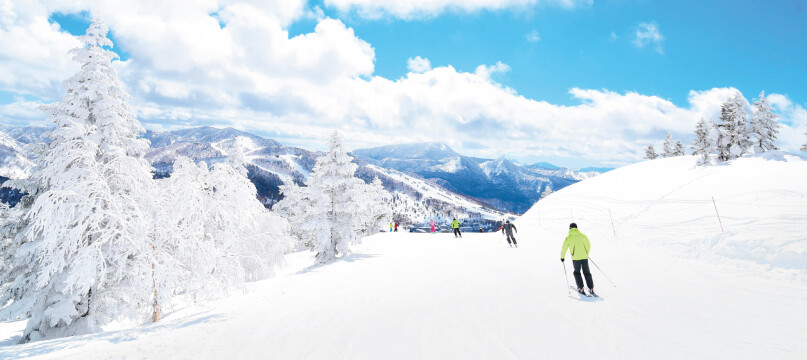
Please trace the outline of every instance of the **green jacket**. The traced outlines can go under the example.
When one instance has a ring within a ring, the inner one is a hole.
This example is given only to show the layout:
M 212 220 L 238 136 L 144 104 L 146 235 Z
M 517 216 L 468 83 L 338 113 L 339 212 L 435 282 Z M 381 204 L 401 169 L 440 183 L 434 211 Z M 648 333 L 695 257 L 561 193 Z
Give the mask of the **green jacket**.
M 453 220 L 452 224 L 451 225 L 452 229 L 456 229 L 460 227 L 460 224 L 458 220 Z
M 568 248 L 571 252 L 572 260 L 580 260 L 587 259 L 591 249 L 591 245 L 588 238 L 576 228 L 571 228 L 563 243 L 561 255 L 561 259 L 564 259 Z

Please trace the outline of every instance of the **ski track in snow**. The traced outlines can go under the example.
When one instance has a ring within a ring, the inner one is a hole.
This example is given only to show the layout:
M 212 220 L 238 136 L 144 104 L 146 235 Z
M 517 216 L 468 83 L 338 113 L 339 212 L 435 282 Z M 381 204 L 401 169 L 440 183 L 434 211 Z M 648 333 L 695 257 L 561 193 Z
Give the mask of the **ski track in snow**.
M 807 349 L 807 237 L 804 232 L 807 216 L 803 206 L 807 191 L 803 183 L 807 162 L 742 159 L 731 166 L 691 169 L 692 157 L 638 163 L 573 185 L 545 198 L 517 221 L 519 248 L 510 248 L 500 233 L 467 233 L 459 240 L 448 234 L 381 233 L 354 247 L 354 253 L 328 265 L 312 266 L 312 254 L 306 252 L 287 255 L 287 266 L 274 278 L 250 284 L 249 292 L 167 314 L 160 324 L 13 346 L 25 323 L 0 322 L 0 358 L 97 359 L 256 359 L 585 359 L 803 359 Z M 574 283 L 570 261 L 558 262 L 561 245 L 572 217 L 592 242 L 592 271 L 599 299 L 569 297 L 567 287 Z M 713 192 L 726 230 L 721 233 L 710 197 Z M 568 285 L 561 266 L 567 267 Z M 616 283 L 613 287 L 601 271 Z

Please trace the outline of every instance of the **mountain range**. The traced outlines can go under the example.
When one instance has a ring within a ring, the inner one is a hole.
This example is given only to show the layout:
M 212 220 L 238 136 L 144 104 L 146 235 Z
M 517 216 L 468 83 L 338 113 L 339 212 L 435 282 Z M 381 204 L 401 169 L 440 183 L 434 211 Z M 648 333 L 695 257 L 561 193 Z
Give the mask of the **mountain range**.
M 386 188 L 394 194 L 391 205 L 397 221 L 405 224 L 422 223 L 431 218 L 445 222 L 454 217 L 472 219 L 474 227 L 522 213 L 538 200 L 544 192 L 555 191 L 579 181 L 596 175 L 606 169 L 583 171 L 559 167 L 546 163 L 519 165 L 504 158 L 489 159 L 464 156 L 442 143 L 416 143 L 356 150 L 352 152 L 358 165 L 357 176 L 368 182 L 378 176 Z M 269 208 L 280 199 L 279 185 L 293 183 L 302 185 L 310 174 L 320 153 L 280 144 L 276 141 L 231 128 L 199 127 L 166 132 L 148 131 L 143 136 L 151 142 L 151 150 L 145 155 L 155 168 L 155 178 L 170 176 L 175 159 L 180 155 L 211 164 L 225 160 L 233 151 L 241 151 L 248 160 L 249 177 L 258 190 L 259 199 Z M 22 127 L 0 126 L 0 131 L 7 133 L 0 154 L 15 154 L 0 158 L 0 170 L 10 168 L 13 162 L 19 163 L 22 144 L 46 141 L 43 135 L 47 129 L 42 127 Z
M 456 193 L 467 196 L 496 209 L 516 213 L 522 213 L 530 208 L 541 196 L 547 190 L 555 191 L 579 181 L 599 174 L 599 172 L 583 172 L 559 167 L 546 163 L 542 163 L 524 166 L 518 165 L 505 158 L 491 159 L 463 156 L 444 144 L 438 143 L 418 143 L 416 144 L 393 145 L 367 149 L 360 149 L 353 152 L 357 157 L 377 166 L 417 175 Z

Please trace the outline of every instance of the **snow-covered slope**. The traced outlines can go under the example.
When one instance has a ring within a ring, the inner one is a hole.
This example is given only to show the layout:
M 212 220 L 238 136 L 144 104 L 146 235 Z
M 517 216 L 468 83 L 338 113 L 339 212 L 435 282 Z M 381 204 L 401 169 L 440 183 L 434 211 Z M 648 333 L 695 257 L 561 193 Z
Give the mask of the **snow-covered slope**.
M 0 347 L 0 358 L 98 359 L 103 358 L 160 359 L 249 359 L 254 358 L 305 359 L 803 359 L 807 349 L 807 302 L 805 213 L 807 161 L 793 156 L 771 154 L 766 158 L 744 158 L 720 166 L 696 167 L 694 158 L 684 157 L 644 162 L 616 170 L 569 187 L 547 197 L 517 221 L 519 248 L 509 248 L 499 233 L 468 233 L 460 240 L 449 234 L 378 234 L 356 247 L 354 254 L 332 264 L 312 268 L 310 253 L 290 254 L 283 275 L 253 284 L 252 291 L 200 307 L 172 311 L 160 323 L 84 336 Z M 592 241 L 592 271 L 600 300 L 568 296 L 563 264 L 571 281 L 571 265 L 559 263 L 561 243 L 573 218 Z M 2 323 L 0 340 L 10 345 L 21 332 L 22 323 Z M 714 196 L 726 232 L 721 232 L 710 197 Z
M 0 177 L 15 179 L 26 178 L 28 177 L 28 171 L 34 164 L 23 155 L 24 153 L 20 143 L 19 143 L 8 135 L 0 131 Z
M 491 229 L 497 228 L 500 221 L 505 218 L 514 218 L 513 214 L 503 212 L 492 209 L 480 203 L 442 188 L 427 180 L 413 176 L 409 174 L 368 164 L 366 168 L 380 178 L 384 182 L 404 185 L 407 190 L 399 189 L 395 186 L 390 186 L 395 190 L 391 205 L 395 220 L 405 224 L 425 227 L 429 220 L 433 219 L 441 225 L 447 225 L 455 217 L 461 220 L 468 229 L 481 227 Z
M 773 151 L 760 156 L 742 158 L 716 166 L 696 166 L 694 157 L 687 156 L 648 161 L 620 168 L 561 190 L 549 196 L 524 215 L 521 221 L 532 223 L 549 219 L 574 219 L 583 226 L 599 231 L 597 237 L 615 237 L 621 243 L 639 247 L 657 247 L 686 256 L 703 258 L 713 262 L 729 262 L 741 267 L 752 267 L 754 271 L 768 268 L 775 273 L 786 273 L 807 281 L 807 184 L 803 181 L 807 173 L 807 161 L 801 157 Z
M 0 132 L 4 132 L 12 138 L 23 144 L 27 144 L 39 142 L 46 142 L 50 140 L 44 136 L 51 129 L 48 127 L 19 127 L 0 124 Z

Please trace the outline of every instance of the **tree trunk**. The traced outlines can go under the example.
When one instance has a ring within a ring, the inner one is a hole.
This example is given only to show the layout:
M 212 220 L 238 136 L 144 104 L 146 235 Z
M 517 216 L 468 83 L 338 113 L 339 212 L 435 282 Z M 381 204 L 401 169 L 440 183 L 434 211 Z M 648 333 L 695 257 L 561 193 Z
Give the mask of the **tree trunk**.
M 158 293 L 156 285 L 155 270 L 155 264 L 153 260 L 152 265 L 152 278 L 154 291 L 153 310 L 153 314 L 152 316 L 153 322 L 158 322 L 161 316 L 161 312 L 160 307 L 158 301 Z M 154 249 L 156 253 L 156 248 L 152 245 L 153 251 Z

